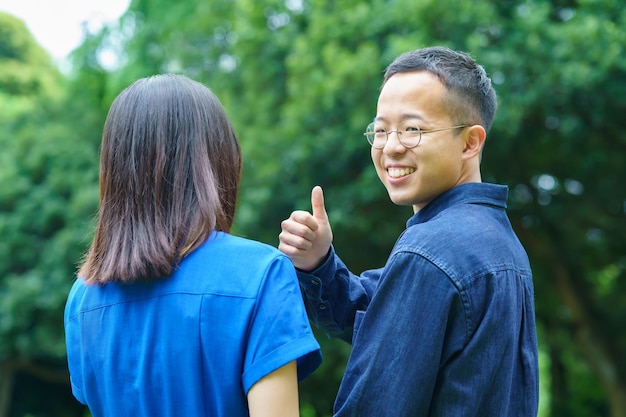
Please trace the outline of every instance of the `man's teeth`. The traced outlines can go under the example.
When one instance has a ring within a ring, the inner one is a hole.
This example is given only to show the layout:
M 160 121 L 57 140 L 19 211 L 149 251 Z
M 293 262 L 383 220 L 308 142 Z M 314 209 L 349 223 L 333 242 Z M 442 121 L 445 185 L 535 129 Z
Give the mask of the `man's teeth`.
M 397 178 L 411 174 L 416 171 L 415 170 L 414 168 L 388 168 L 388 172 L 389 176 L 393 178 Z

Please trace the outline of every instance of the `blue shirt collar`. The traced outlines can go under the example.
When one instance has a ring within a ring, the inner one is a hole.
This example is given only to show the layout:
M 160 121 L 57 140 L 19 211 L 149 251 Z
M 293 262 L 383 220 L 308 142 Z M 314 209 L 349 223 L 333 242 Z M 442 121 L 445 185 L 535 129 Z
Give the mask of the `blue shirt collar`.
M 488 183 L 471 182 L 459 185 L 451 189 L 437 197 L 422 209 L 413 215 L 407 222 L 407 227 L 428 221 L 447 208 L 461 204 L 482 204 L 494 206 L 503 209 L 507 208 L 506 202 L 508 197 L 508 186 Z

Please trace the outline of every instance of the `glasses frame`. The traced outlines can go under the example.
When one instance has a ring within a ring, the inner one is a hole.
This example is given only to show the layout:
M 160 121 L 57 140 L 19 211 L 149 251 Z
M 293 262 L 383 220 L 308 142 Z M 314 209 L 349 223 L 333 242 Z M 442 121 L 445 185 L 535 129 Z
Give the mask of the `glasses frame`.
M 464 128 L 470 125 L 466 124 L 429 130 L 423 130 L 417 126 L 415 126 L 419 132 L 419 137 L 416 144 L 411 146 L 408 146 L 404 143 L 402 138 L 403 132 L 399 131 L 398 129 L 390 131 L 385 131 L 386 135 L 386 139 L 382 146 L 375 146 L 373 142 L 374 142 L 374 137 L 376 133 L 373 129 L 375 122 L 373 122 L 367 125 L 366 132 L 363 134 L 368 142 L 373 148 L 378 149 L 383 149 L 388 141 L 390 133 L 396 133 L 397 137 L 399 141 L 405 148 L 410 149 L 416 147 L 421 143 L 422 135 L 428 133 L 432 133 L 442 131 L 455 129 L 460 128 Z

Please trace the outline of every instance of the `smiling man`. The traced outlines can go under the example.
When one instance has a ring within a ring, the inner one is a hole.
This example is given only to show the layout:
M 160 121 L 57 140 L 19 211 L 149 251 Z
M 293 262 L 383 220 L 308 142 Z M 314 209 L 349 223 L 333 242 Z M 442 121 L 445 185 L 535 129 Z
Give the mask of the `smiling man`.
M 377 106 L 377 115 L 364 134 L 371 147 L 371 156 L 378 175 L 394 204 L 412 206 L 414 212 L 383 268 L 353 275 L 334 252 L 331 231 L 320 186 L 312 190 L 312 212 L 296 211 L 282 223 L 279 249 L 289 256 L 297 268 L 310 319 L 329 334 L 352 343 L 352 350 L 335 404 L 335 416 L 462 416 L 535 417 L 538 409 L 538 369 L 532 274 L 525 250 L 514 233 L 505 211 L 508 187 L 482 182 L 480 170 L 481 154 L 496 111 L 496 94 L 483 68 L 468 55 L 438 46 L 404 53 L 387 68 Z

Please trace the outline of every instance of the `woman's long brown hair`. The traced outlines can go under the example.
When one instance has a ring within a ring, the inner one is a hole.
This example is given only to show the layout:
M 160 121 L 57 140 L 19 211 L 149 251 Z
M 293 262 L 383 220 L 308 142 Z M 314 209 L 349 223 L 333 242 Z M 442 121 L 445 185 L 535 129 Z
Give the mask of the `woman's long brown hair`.
M 100 203 L 94 239 L 78 274 L 89 284 L 100 284 L 116 281 L 127 283 L 142 280 L 150 280 L 169 276 L 182 258 L 206 240 L 213 230 L 228 232 L 233 222 L 242 163 L 241 150 L 232 126 L 218 98 L 205 86 L 184 76 L 167 74 L 140 79 L 127 88 L 115 99 L 108 113 L 103 132 L 100 163 Z

